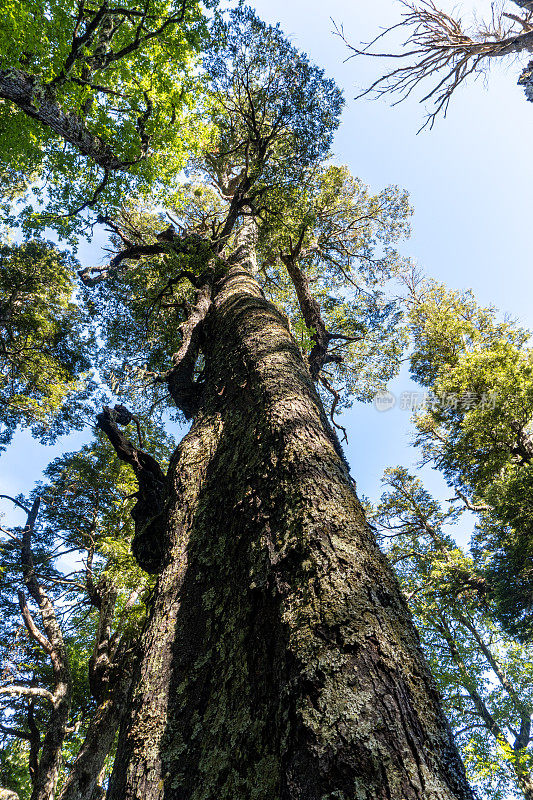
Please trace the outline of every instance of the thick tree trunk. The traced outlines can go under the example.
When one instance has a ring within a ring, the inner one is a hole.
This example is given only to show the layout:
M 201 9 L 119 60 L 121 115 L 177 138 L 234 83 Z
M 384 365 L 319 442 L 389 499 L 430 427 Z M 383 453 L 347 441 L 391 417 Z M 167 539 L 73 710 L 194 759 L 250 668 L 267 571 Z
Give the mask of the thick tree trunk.
M 205 338 L 206 374 L 203 403 L 192 428 L 179 447 L 169 471 L 172 494 L 168 507 L 167 557 L 144 642 L 144 656 L 131 705 L 131 715 L 122 733 L 108 800 L 414 800 L 465 800 L 472 797 L 431 677 L 421 654 L 418 639 L 396 580 L 368 528 L 337 442 L 330 430 L 309 371 L 281 313 L 264 298 L 245 261 L 233 267 L 216 291 Z

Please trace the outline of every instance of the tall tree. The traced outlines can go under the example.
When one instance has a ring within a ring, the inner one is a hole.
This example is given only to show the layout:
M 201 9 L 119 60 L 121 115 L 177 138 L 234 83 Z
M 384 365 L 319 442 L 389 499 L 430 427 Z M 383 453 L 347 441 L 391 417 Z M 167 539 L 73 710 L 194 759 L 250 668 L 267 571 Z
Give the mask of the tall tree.
M 58 786 L 61 800 L 100 797 L 107 770 L 110 766 L 118 727 L 125 710 L 135 660 L 139 655 L 138 641 L 151 581 L 136 565 L 129 550 L 133 528 L 129 514 L 135 482 L 130 468 L 113 458 L 109 443 L 97 440 L 76 453 L 70 453 L 56 459 L 46 470 L 47 483 L 38 486 L 23 531 L 2 529 L 6 540 L 2 546 L 0 601 L 2 608 L 2 682 L 0 694 L 4 707 L 0 729 L 9 758 L 6 762 L 4 783 L 26 800 L 50 800 Z M 162 460 L 169 453 L 169 440 L 143 426 L 144 436 Z M 69 558 L 70 571 L 59 570 L 63 558 Z M 26 758 L 26 770 L 21 774 L 21 756 Z M 26 506 L 19 498 L 13 502 Z M 13 774 L 13 760 L 18 770 Z
M 89 329 L 87 311 L 73 299 L 77 262 L 68 253 L 60 251 L 50 243 L 33 240 L 20 245 L 0 245 L 0 449 L 4 449 L 18 426 L 29 427 L 41 440 L 50 441 L 73 426 L 78 428 L 86 422 L 85 407 L 93 385 L 89 374 L 94 353 L 94 341 Z
M 457 546 L 448 529 L 460 520 L 465 508 L 459 497 L 445 509 L 424 488 L 422 482 L 402 468 L 388 469 L 384 477 L 385 490 L 372 515 L 372 519 L 392 561 L 415 618 L 425 651 L 428 656 L 471 779 L 485 796 L 498 800 L 511 796 L 533 798 L 533 744 L 531 734 L 531 718 L 533 711 L 531 676 L 532 648 L 517 641 L 504 632 L 497 620 L 488 585 L 470 556 Z
M 225 39 L 208 63 L 214 87 L 207 104 L 212 134 L 209 149 L 195 165 L 204 183 L 185 191 L 175 225 L 148 239 L 132 219 L 108 220 L 122 248 L 107 267 L 84 271 L 84 281 L 97 287 L 114 342 L 126 343 L 125 356 L 148 343 L 152 376 L 193 423 L 173 457 L 167 474 L 119 430 L 131 417 L 123 407 L 104 410 L 98 420 L 120 457 L 133 466 L 140 481 L 133 552 L 143 568 L 159 573 L 152 614 L 143 638 L 143 653 L 108 792 L 110 798 L 324 798 L 463 798 L 472 797 L 397 583 L 365 523 L 340 446 L 327 421 L 314 381 L 324 377 L 337 393 L 344 367 L 373 344 L 370 329 L 380 321 L 384 343 L 393 335 L 386 322 L 396 313 L 373 286 L 398 263 L 389 245 L 405 226 L 393 208 L 406 202 L 393 190 L 377 198 L 366 198 L 345 171 L 324 166 L 341 103 L 337 88 L 282 38 L 280 30 L 263 25 L 249 10 L 233 14 Z M 292 335 L 285 312 L 265 296 L 270 287 L 286 308 L 295 307 L 308 332 L 306 360 Z M 162 360 L 177 341 L 169 368 L 161 369 Z
M 532 358 L 528 332 L 512 322 L 498 319 L 496 309 L 479 307 L 471 293 L 452 292 L 434 281 L 411 284 L 409 297 L 412 338 L 411 373 L 429 393 L 431 401 L 423 405 L 415 416 L 418 443 L 426 459 L 434 464 L 479 517 L 473 550 L 488 579 L 498 605 L 500 618 L 506 629 L 518 638 L 527 639 L 531 637 L 533 588 L 531 562 L 532 545 L 530 511 L 533 401 Z
M 226 30 L 219 28 L 204 66 L 209 85 L 201 110 L 208 132 L 202 154 L 189 164 L 199 185 L 168 193 L 177 217 L 175 227 L 147 229 L 129 212 L 103 214 L 119 249 L 107 267 L 82 270 L 82 276 L 103 311 L 117 393 L 151 372 L 156 388 L 151 403 L 162 406 L 161 388 L 192 424 L 164 471 L 147 447 L 132 442 L 120 429 L 134 418 L 125 405 L 104 408 L 97 421 L 121 459 L 132 466 L 138 480 L 133 551 L 140 567 L 159 576 L 108 793 L 109 798 L 317 798 L 464 800 L 472 796 L 398 583 L 365 522 L 338 439 L 330 427 L 315 382 L 339 403 L 346 377 L 357 387 L 351 368 L 371 357 L 370 381 L 384 380 L 397 363 L 403 334 L 396 332 L 398 313 L 379 288 L 399 264 L 391 245 L 406 229 L 407 199 L 394 188 L 373 198 L 341 169 L 331 167 L 326 160 L 342 103 L 339 91 L 274 29 L 263 24 L 248 9 L 232 13 Z M 116 341 L 139 359 L 128 372 L 117 370 Z M 286 311 L 293 311 L 304 352 L 294 339 Z
M 399 59 L 403 63 L 378 78 L 359 97 L 369 94 L 397 96 L 396 103 L 406 98 L 422 83 L 434 81 L 435 85 L 422 98 L 421 102 L 432 100 L 433 107 L 424 125 L 432 126 L 440 113 L 445 116 L 453 94 L 471 75 L 478 76 L 485 73 L 493 60 L 509 56 L 530 56 L 533 52 L 533 5 L 531 0 L 515 0 L 497 5 L 491 3 L 491 17 L 487 20 L 477 20 L 467 28 L 455 11 L 450 14 L 441 9 L 433 0 L 414 2 L 410 0 L 399 0 L 399 5 L 404 7 L 400 22 L 385 29 L 369 44 L 353 45 L 347 39 L 341 26 L 335 29 L 351 52 L 350 58 L 361 55 L 387 59 Z M 380 40 L 397 29 L 408 32 L 400 50 L 377 52 L 371 48 Z M 518 81 L 524 89 L 527 100 L 533 101 L 533 60 L 524 66 Z

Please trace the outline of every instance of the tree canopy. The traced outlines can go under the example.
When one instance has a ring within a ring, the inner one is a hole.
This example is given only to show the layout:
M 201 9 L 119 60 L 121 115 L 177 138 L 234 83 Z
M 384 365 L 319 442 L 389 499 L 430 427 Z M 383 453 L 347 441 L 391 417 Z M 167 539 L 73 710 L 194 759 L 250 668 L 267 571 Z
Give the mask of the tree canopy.
M 85 309 L 73 297 L 78 264 L 72 256 L 45 241 L 30 240 L 18 245 L 4 245 L 0 247 L 0 420 L 1 427 L 0 444 L 4 449 L 17 426 L 28 427 L 42 441 L 51 441 L 59 434 L 87 423 L 87 416 L 84 412 L 93 384 L 90 373 L 94 354 L 94 338 Z
M 197 2 L 166 0 L 128 0 L 115 6 L 106 1 L 94 5 L 81 0 L 74 5 L 58 0 L 51 3 L 11 1 L 4 5 L 0 29 L 0 111 L 2 187 L 8 198 L 3 211 L 14 219 L 13 210 L 21 210 L 26 229 L 39 229 L 45 221 L 63 232 L 76 229 L 75 212 L 88 207 L 96 209 L 120 205 L 125 195 L 169 191 L 198 132 L 193 134 L 191 116 L 197 93 L 198 57 L 207 37 L 206 20 Z M 30 192 L 23 208 L 9 206 L 15 176 Z M 43 219 L 40 213 L 44 202 L 48 212 Z

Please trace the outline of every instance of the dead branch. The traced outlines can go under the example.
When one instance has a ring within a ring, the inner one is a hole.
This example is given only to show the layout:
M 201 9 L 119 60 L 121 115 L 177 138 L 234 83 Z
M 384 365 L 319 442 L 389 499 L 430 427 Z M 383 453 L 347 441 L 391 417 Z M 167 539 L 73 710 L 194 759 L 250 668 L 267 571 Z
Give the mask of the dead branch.
M 132 466 L 140 488 L 136 494 L 137 502 L 130 513 L 135 523 L 135 536 L 132 545 L 132 551 L 140 566 L 148 572 L 157 572 L 160 568 L 163 549 L 161 540 L 162 532 L 159 527 L 168 493 L 167 479 L 158 462 L 148 453 L 138 448 L 121 432 L 119 425 L 126 425 L 134 419 L 134 415 L 124 406 L 116 405 L 114 409 L 105 406 L 97 418 L 97 425 L 106 435 L 119 458 Z
M 491 510 L 490 506 L 483 504 L 478 504 L 472 503 L 470 499 L 462 492 L 456 487 L 454 487 L 456 495 L 456 497 L 452 499 L 452 502 L 456 500 L 460 500 L 463 504 L 467 510 L 478 513 L 481 512 L 487 512 Z
M 19 589 L 18 596 L 19 604 L 25 625 L 31 636 L 40 646 L 46 653 L 51 654 L 53 647 L 49 640 L 40 632 L 35 623 L 28 608 L 23 591 Z
M 348 41 L 342 27 L 335 24 L 335 34 L 339 36 L 351 52 L 349 59 L 358 56 L 407 60 L 406 64 L 392 70 L 378 78 L 365 90 L 359 94 L 358 99 L 372 93 L 377 96 L 398 95 L 394 105 L 409 97 L 415 88 L 428 79 L 435 78 L 437 83 L 420 101 L 433 101 L 433 110 L 420 130 L 428 125 L 432 127 L 437 116 L 442 113 L 445 117 L 453 93 L 471 74 L 480 73 L 487 67 L 490 59 L 533 51 L 533 11 L 525 5 L 522 15 L 497 11 L 493 5 L 491 21 L 481 23 L 475 28 L 469 31 L 464 28 L 461 19 L 457 19 L 438 8 L 433 0 L 421 0 L 414 2 L 399 0 L 404 9 L 401 22 L 387 28 L 367 45 L 355 46 Z M 371 49 L 378 41 L 398 29 L 407 29 L 409 33 L 400 52 L 376 52 Z

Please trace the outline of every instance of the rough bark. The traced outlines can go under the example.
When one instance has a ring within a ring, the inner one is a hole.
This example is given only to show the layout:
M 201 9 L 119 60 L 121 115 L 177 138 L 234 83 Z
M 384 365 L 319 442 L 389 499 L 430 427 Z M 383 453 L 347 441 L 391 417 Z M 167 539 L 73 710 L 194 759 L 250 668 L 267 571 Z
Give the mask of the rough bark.
M 343 459 L 339 454 L 308 369 L 290 333 L 286 318 L 264 298 L 249 269 L 254 266 L 246 247 L 215 291 L 205 338 L 206 377 L 200 408 L 190 433 L 182 441 L 169 468 L 165 560 L 143 646 L 143 658 L 119 744 L 108 800 L 374 800 L 470 800 L 472 796 L 433 682 L 421 654 L 418 638 L 395 578 L 366 523 Z
M 171 395 L 175 403 L 183 412 L 187 419 L 191 419 L 198 408 L 198 397 L 197 387 L 194 381 L 194 370 L 199 351 L 203 325 L 211 304 L 211 286 L 212 280 L 206 280 L 197 290 L 194 304 L 188 316 L 187 320 L 180 325 L 180 330 L 182 337 L 182 343 L 178 351 L 173 355 L 173 366 L 165 377 Z
M 135 524 L 135 534 L 132 544 L 132 552 L 142 568 L 149 572 L 158 572 L 162 558 L 162 529 L 166 521 L 164 517 L 168 490 L 166 477 L 157 461 L 148 453 L 135 446 L 119 429 L 119 425 L 127 425 L 136 417 L 122 405 L 117 405 L 112 409 L 106 406 L 97 417 L 97 425 L 108 437 L 118 456 L 132 467 L 137 479 L 139 488 L 136 494 L 137 499 L 132 514 Z

